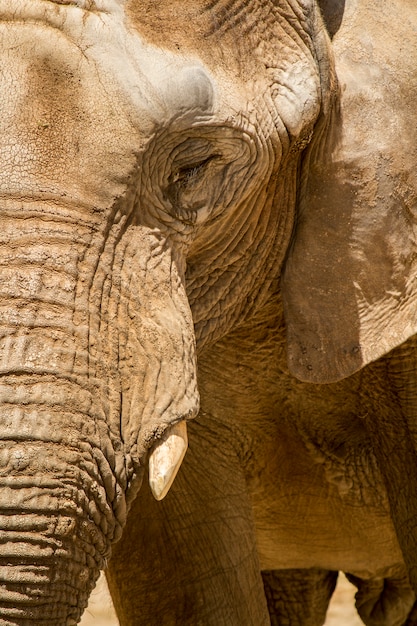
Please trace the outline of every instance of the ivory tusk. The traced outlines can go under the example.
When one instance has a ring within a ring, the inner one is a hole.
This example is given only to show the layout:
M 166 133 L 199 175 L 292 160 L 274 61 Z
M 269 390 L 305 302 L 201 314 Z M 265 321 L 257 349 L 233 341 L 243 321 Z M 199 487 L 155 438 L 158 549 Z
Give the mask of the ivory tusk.
M 149 459 L 149 484 L 152 492 L 156 500 L 162 500 L 168 492 L 173 482 L 180 467 L 188 446 L 187 429 L 186 422 L 182 421 L 168 428 L 163 437 L 154 446 L 150 452 Z

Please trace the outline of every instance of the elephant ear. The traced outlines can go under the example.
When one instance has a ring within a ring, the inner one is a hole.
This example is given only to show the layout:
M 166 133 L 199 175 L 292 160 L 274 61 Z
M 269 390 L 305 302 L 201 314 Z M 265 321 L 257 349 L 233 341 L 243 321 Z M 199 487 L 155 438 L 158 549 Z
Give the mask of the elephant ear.
M 340 87 L 339 112 L 336 107 L 318 122 L 317 130 L 303 159 L 295 234 L 284 269 L 282 283 L 285 316 L 287 325 L 289 366 L 293 374 L 301 380 L 322 383 L 335 381 L 346 377 L 389 351 L 417 332 L 417 45 L 417 4 L 403 0 L 387 0 L 383 3 L 351 0 L 346 6 L 342 24 L 333 40 L 336 69 Z

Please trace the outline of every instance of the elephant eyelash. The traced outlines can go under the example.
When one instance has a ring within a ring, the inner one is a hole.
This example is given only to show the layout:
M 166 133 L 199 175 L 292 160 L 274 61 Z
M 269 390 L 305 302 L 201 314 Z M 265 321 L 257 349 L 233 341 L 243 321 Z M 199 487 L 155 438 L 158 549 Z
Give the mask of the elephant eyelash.
M 199 162 L 189 166 L 180 169 L 172 176 L 171 180 L 171 184 L 175 184 L 181 187 L 186 187 L 196 179 L 200 173 L 204 170 L 208 163 L 219 157 L 219 155 L 211 155 L 211 156 Z

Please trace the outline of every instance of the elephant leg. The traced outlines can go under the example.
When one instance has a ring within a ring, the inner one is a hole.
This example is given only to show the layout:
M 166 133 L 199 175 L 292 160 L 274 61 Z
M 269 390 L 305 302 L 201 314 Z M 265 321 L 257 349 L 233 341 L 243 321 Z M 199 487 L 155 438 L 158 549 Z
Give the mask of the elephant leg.
M 385 485 L 390 507 L 391 516 L 407 569 L 411 585 L 417 595 L 417 533 L 416 529 L 417 511 L 417 436 L 416 427 L 417 405 L 417 337 L 413 338 L 395 350 L 385 359 L 381 359 L 363 370 L 362 381 L 363 389 L 369 389 L 368 395 L 374 394 L 374 410 L 370 411 L 363 421 L 373 442 L 373 448 Z M 384 393 L 375 393 L 376 389 L 383 389 Z M 391 390 L 391 396 L 387 396 L 387 389 Z
M 189 423 L 189 448 L 179 473 L 169 493 L 163 501 L 157 502 L 152 498 L 148 486 L 144 484 L 129 514 L 127 526 L 120 542 L 115 545 L 107 576 L 116 611 L 122 626 L 158 625 L 165 626 L 266 626 L 270 624 L 258 559 L 250 505 L 240 464 L 232 445 L 227 441 L 228 431 L 210 424 Z
M 417 625 L 415 608 L 414 610 L 415 595 L 409 584 L 408 577 L 404 575 L 366 580 L 347 574 L 348 579 L 356 586 L 358 590 L 355 596 L 357 610 L 362 620 L 366 626 L 390 626 Z M 414 611 L 414 619 L 412 616 Z
M 270 617 L 271 626 L 323 626 L 329 602 L 335 588 L 338 574 L 337 572 L 318 569 L 303 570 L 299 569 L 263 571 L 262 574 Z

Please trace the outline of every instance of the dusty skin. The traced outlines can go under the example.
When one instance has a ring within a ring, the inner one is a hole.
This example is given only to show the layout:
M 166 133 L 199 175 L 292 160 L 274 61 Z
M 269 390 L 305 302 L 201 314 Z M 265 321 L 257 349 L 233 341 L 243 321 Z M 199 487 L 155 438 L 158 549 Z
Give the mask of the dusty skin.
M 417 623 L 417 2 L 405 0 L 0 0 L 0 625 L 76 626 L 104 567 L 120 626 L 322 626 L 340 570 L 356 585 L 356 611 L 366 626 L 403 626 Z

